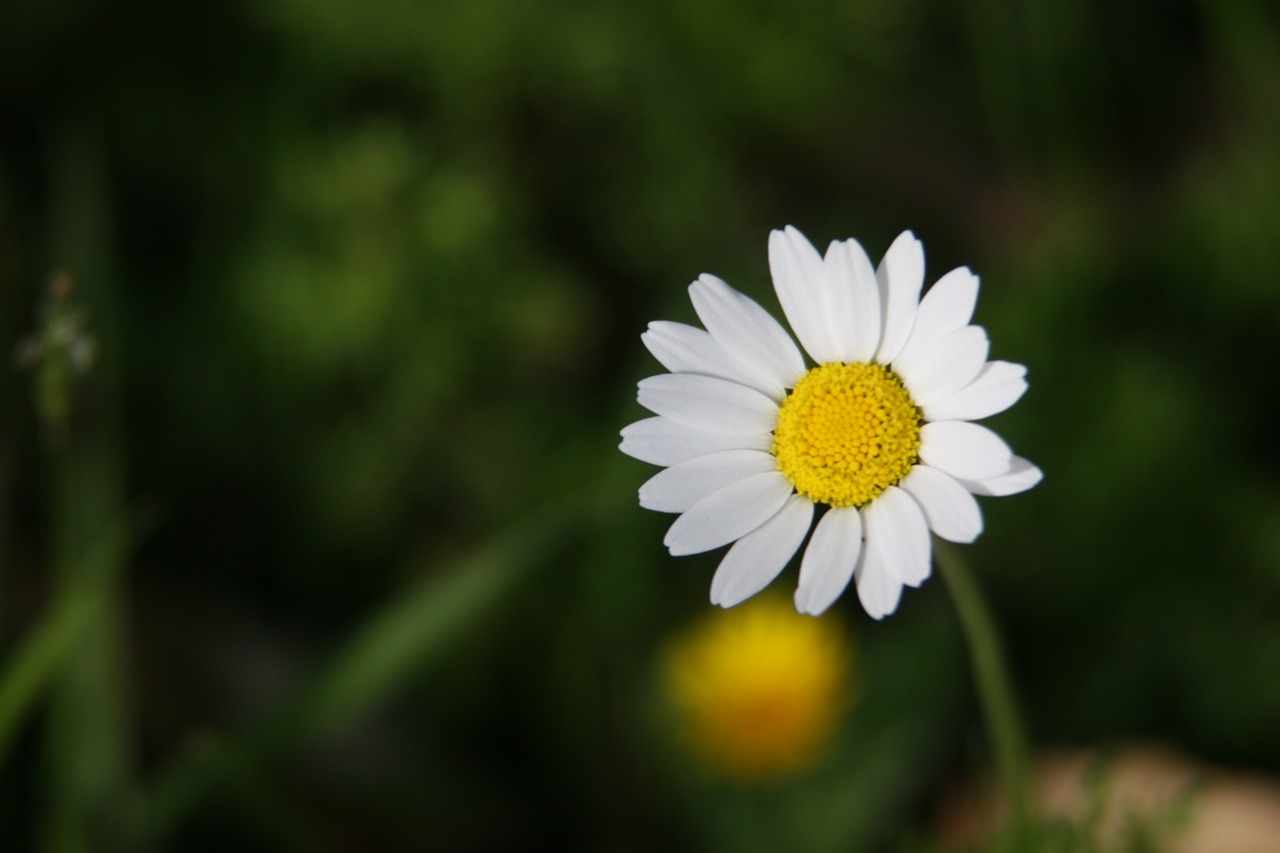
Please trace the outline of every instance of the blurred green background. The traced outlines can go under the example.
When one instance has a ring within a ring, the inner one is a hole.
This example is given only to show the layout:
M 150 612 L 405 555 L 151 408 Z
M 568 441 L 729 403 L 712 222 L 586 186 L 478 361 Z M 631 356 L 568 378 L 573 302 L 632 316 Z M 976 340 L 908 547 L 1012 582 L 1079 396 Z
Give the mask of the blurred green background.
M 668 635 L 702 615 L 717 554 L 672 560 L 660 545 L 669 518 L 639 509 L 633 491 L 654 469 L 616 452 L 618 428 L 641 417 L 633 382 L 660 370 L 637 338 L 649 319 L 694 320 L 684 285 L 713 271 L 776 310 L 765 263 L 768 229 L 795 223 L 817 244 L 856 235 L 876 259 L 904 227 L 924 240 L 929 280 L 962 263 L 984 278 L 978 313 L 999 357 L 1030 366 L 1030 394 L 991 424 L 1047 474 L 1030 494 L 982 503 L 988 530 L 966 553 L 993 600 L 1036 744 L 1159 740 L 1221 765 L 1280 772 L 1280 397 L 1280 8 L 1268 0 L 722 2 L 226 0 L 51 0 L 0 6 L 0 339 L 16 349 L 38 329 L 51 275 L 67 272 L 97 351 L 92 369 L 67 387 L 43 363 L 0 372 L 0 644 L 9 684 L 1 699 L 0 834 L 4 850 L 744 850 L 776 831 L 790 850 L 888 849 L 928 825 L 939 788 L 988 761 L 959 631 L 942 583 L 931 580 L 882 625 L 864 618 L 853 595 L 836 605 L 857 635 L 861 701 L 823 763 L 801 778 L 750 793 L 705 777 L 668 737 L 654 664 Z M 33 403 L 41 381 L 69 390 L 70 414 L 52 425 Z

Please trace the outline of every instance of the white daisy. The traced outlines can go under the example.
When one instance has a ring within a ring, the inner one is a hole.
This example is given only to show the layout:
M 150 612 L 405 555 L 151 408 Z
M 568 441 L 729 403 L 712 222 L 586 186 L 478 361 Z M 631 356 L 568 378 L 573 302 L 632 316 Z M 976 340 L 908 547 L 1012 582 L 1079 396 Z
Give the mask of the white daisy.
M 825 505 L 801 561 L 796 609 L 814 616 L 828 609 L 853 578 L 866 613 L 878 619 L 896 610 L 903 585 L 918 586 L 931 574 L 931 532 L 951 542 L 973 542 L 983 529 L 975 494 L 1004 497 L 1038 484 L 1043 474 L 986 427 L 970 423 L 1007 409 L 1026 391 L 1025 366 L 989 360 L 985 329 L 971 324 L 979 280 L 967 267 L 950 271 L 921 296 L 924 271 L 923 245 L 908 230 L 894 241 L 876 270 L 856 240 L 834 241 L 823 258 L 796 228 L 770 234 L 769 263 L 778 299 L 801 344 L 817 366 L 810 367 L 788 333 L 765 309 L 715 276 L 703 275 L 689 287 L 692 303 L 706 330 L 674 322 L 653 322 L 641 340 L 669 372 L 640 381 L 638 401 L 656 415 L 624 428 L 621 450 L 638 459 L 666 467 L 638 490 L 642 507 L 680 514 L 663 540 L 672 555 L 701 553 L 732 543 L 712 580 L 711 601 L 728 608 L 764 589 L 788 563 L 808 534 L 818 505 Z

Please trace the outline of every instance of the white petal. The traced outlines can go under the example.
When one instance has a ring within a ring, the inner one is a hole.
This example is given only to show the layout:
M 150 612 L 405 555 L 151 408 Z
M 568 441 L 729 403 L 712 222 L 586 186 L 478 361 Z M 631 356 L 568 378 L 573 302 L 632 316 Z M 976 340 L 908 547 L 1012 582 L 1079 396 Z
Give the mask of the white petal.
M 982 370 L 989 352 L 989 341 L 985 330 L 978 326 L 966 326 L 946 334 L 931 346 L 914 349 L 900 357 L 894 365 L 894 369 L 901 377 L 915 403 L 920 406 L 925 406 L 950 396 L 974 380 Z
M 879 496 L 861 508 L 866 543 L 867 559 L 872 564 L 883 565 L 895 579 L 909 586 L 919 586 L 931 573 L 929 529 L 921 508 L 910 496 L 897 487 L 890 486 Z
M 820 520 L 807 547 L 801 564 L 798 587 L 794 598 L 796 607 L 799 612 L 817 616 L 829 608 L 845 589 L 853 576 L 862 546 L 862 524 L 858 510 L 853 507 L 832 507 Z
M 652 417 L 630 424 L 621 431 L 622 439 L 620 450 L 629 456 L 652 464 L 668 466 L 705 454 L 734 449 L 771 450 L 772 436 L 765 433 L 754 435 L 738 435 L 695 430 L 662 417 Z
M 1003 361 L 993 361 L 987 363 L 972 382 L 955 393 L 937 402 L 922 406 L 924 417 L 928 420 L 978 420 L 1001 412 L 1013 405 L 1027 391 L 1026 366 Z
M 983 520 L 977 502 L 969 491 L 952 477 L 937 469 L 924 465 L 918 465 L 899 483 L 900 487 L 914 498 L 921 507 L 932 531 L 943 539 L 959 543 L 973 542 L 983 530 Z
M 833 326 L 836 349 L 834 360 L 847 363 L 871 361 L 880 343 L 881 319 L 880 295 L 874 268 L 862 247 L 856 240 L 849 239 L 842 242 L 831 244 L 826 257 L 825 266 L 828 273 L 828 292 L 825 313 L 828 324 Z
M 641 405 L 657 414 L 695 429 L 738 434 L 758 434 L 772 431 L 776 427 L 778 407 L 773 401 L 758 391 L 723 379 L 693 374 L 661 374 L 641 380 L 638 384 L 638 400 Z
M 972 317 L 978 292 L 979 280 L 968 268 L 962 267 L 950 271 L 931 287 L 921 300 L 910 332 L 901 351 L 895 358 L 895 363 L 903 358 L 914 357 L 911 351 L 928 347 L 949 332 L 968 325 Z
M 911 231 L 905 231 L 898 236 L 885 254 L 876 273 L 881 299 L 882 333 L 880 345 L 875 355 L 875 361 L 882 364 L 890 364 L 902 349 L 913 324 L 923 284 L 925 262 L 922 244 Z
M 782 571 L 801 544 L 809 528 L 813 512 L 813 502 L 799 495 L 792 495 L 777 514 L 762 526 L 737 541 L 722 560 L 713 578 L 711 589 L 711 603 L 725 607 L 732 607 L 762 590 Z
M 864 547 L 856 573 L 858 597 L 868 615 L 878 620 L 894 612 L 898 605 L 902 590 L 902 584 L 889 570 L 879 557 L 873 557 L 868 548 Z
M 734 541 L 759 527 L 775 515 L 792 492 L 792 486 L 782 473 L 774 471 L 749 476 L 716 491 L 699 501 L 674 521 L 663 540 L 673 557 L 708 551 Z
M 754 474 L 777 470 L 777 459 L 770 453 L 753 450 L 730 450 L 696 457 L 664 469 L 639 488 L 639 502 L 643 508 L 665 512 L 683 512 L 715 491 Z
M 940 469 L 958 479 L 984 481 L 1008 473 L 1012 455 L 1010 448 L 1000 437 L 986 427 L 963 421 L 937 421 L 926 423 L 921 429 L 920 459 L 926 464 Z
M 805 350 L 818 363 L 829 361 L 835 350 L 835 344 L 825 312 L 824 290 L 826 273 L 822 257 L 802 233 L 791 225 L 782 230 L 772 230 L 769 240 L 769 265 L 779 302 L 792 328 Z
M 1027 460 L 1020 457 L 1014 456 L 1011 461 L 1010 470 L 1005 474 L 976 481 L 962 480 L 962 485 L 975 494 L 990 496 L 1007 496 L 1023 492 L 1038 484 L 1043 477 L 1041 470 Z
M 642 341 L 658 361 L 672 373 L 692 373 L 719 377 L 769 393 L 768 383 L 761 383 L 751 370 L 728 354 L 707 331 L 690 325 L 667 321 L 656 321 L 649 324 L 648 330 L 641 335 Z
M 689 287 L 690 296 L 698 316 L 717 342 L 733 357 L 748 367 L 757 379 L 755 386 L 768 388 L 771 396 L 775 396 L 796 383 L 805 373 L 803 357 L 783 327 L 760 305 L 715 276 L 704 274 Z

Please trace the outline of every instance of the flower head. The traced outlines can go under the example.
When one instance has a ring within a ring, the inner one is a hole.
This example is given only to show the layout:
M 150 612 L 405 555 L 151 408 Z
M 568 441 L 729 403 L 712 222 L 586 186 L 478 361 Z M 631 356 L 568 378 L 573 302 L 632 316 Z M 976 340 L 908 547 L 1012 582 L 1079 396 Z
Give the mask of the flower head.
M 665 683 L 690 745 L 721 772 L 750 780 L 796 772 L 813 761 L 848 707 L 851 648 L 837 622 L 800 618 L 786 601 L 765 595 L 743 607 L 727 613 L 716 613 L 672 643 L 666 656 Z
M 903 586 L 918 586 L 931 574 L 931 532 L 951 542 L 972 542 L 982 531 L 982 517 L 974 495 L 1005 496 L 1038 484 L 1042 473 L 988 428 L 972 423 L 1009 408 L 1026 391 L 1025 366 L 989 360 L 986 330 L 971 324 L 979 279 L 963 266 L 942 276 L 923 296 L 924 260 L 922 245 L 909 230 L 897 237 L 876 269 L 857 240 L 833 241 L 823 257 L 793 226 L 770 234 L 769 259 L 776 294 L 792 328 L 814 365 L 810 367 L 788 333 L 765 309 L 715 276 L 704 274 L 690 286 L 691 300 L 706 330 L 674 322 L 652 322 L 641 340 L 669 372 L 640 381 L 638 402 L 656 415 L 624 428 L 621 450 L 638 459 L 666 467 L 640 488 L 641 506 L 680 514 L 663 540 L 673 555 L 695 554 L 731 544 L 712 581 L 711 601 L 729 608 L 766 587 L 784 568 L 809 534 L 817 506 L 825 506 L 802 557 L 795 606 L 815 616 L 829 607 L 853 579 L 865 611 L 877 620 L 896 610 Z

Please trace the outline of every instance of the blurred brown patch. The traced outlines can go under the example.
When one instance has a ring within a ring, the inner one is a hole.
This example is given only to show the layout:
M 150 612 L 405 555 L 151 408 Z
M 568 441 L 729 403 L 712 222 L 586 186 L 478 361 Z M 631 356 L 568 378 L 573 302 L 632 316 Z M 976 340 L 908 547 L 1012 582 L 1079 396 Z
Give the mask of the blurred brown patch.
M 1038 758 L 1033 769 L 1034 801 L 1045 816 L 1076 821 L 1087 821 L 1100 789 L 1106 798 L 1097 831 L 1102 841 L 1117 839 L 1131 819 L 1168 823 L 1169 853 L 1280 853 L 1280 781 L 1267 777 L 1230 771 L 1199 763 L 1167 747 L 1147 744 L 1128 744 L 1112 750 L 1066 749 L 1046 752 Z M 962 783 L 945 796 L 940 806 L 938 835 L 948 848 L 966 848 L 980 841 L 999 820 L 1003 808 L 994 795 L 991 778 Z

